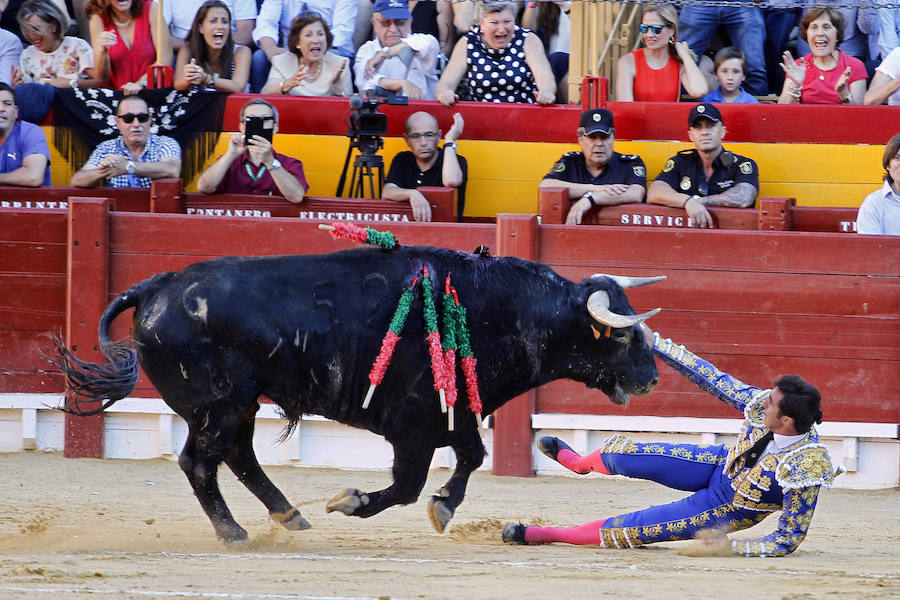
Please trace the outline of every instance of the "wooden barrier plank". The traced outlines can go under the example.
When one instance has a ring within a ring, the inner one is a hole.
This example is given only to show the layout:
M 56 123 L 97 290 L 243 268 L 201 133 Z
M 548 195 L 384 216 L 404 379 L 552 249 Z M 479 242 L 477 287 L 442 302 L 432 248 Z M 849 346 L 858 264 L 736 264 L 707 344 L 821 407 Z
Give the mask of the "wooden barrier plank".
M 673 230 L 649 228 L 641 230 L 629 227 L 604 228 L 601 236 L 586 227 L 572 227 L 548 225 L 544 227 L 549 234 L 542 235 L 540 260 L 548 264 L 576 266 L 605 265 L 610 268 L 648 269 L 663 273 L 688 268 L 692 270 L 721 270 L 759 272 L 775 271 L 794 274 L 812 272 L 896 277 L 900 257 L 900 236 L 839 236 L 821 233 L 781 232 Z M 822 265 L 822 258 L 828 256 L 827 264 Z M 727 248 L 727 261 L 722 255 Z
M 703 312 L 714 311 L 756 312 L 775 315 L 790 314 L 862 316 L 895 315 L 900 312 L 900 277 L 872 277 L 864 275 L 836 275 L 812 273 L 791 274 L 790 278 L 779 272 L 720 271 L 658 268 L 637 270 L 607 269 L 609 273 L 624 275 L 668 275 L 665 282 L 648 287 L 629 290 L 629 297 L 633 305 L 648 308 L 662 307 L 665 312 L 681 309 Z M 588 276 L 599 269 L 552 265 L 561 274 L 575 281 Z
M 66 341 L 69 348 L 83 360 L 101 362 L 105 360 L 99 349 L 97 331 L 100 316 L 107 305 L 108 282 L 107 269 L 109 242 L 110 200 L 103 198 L 79 198 L 71 197 L 69 203 L 68 237 L 69 253 L 67 262 Z M 64 455 L 70 458 L 103 458 L 104 420 L 102 414 L 86 417 L 79 417 L 66 413 Z M 95 403 L 85 402 L 82 406 L 92 407 Z
M 531 390 L 507 402 L 494 413 L 494 438 L 493 473 L 497 475 L 529 477 L 533 475 L 531 416 L 534 411 L 536 394 L 535 390 Z M 532 260 L 536 258 L 537 251 L 538 229 L 537 217 L 533 215 L 516 215 L 504 214 L 498 216 L 496 231 L 496 254 L 504 256 L 515 256 Z
M 895 400 L 897 387 L 900 383 L 900 363 L 889 361 L 869 361 L 834 359 L 771 357 L 759 359 L 753 356 L 724 356 L 700 353 L 702 357 L 743 381 L 767 388 L 782 374 L 797 373 L 818 387 L 823 396 L 823 411 L 826 420 L 835 421 L 900 423 L 900 406 Z M 663 363 L 659 362 L 660 384 L 649 396 L 633 396 L 628 407 L 614 406 L 603 393 L 596 390 L 585 391 L 583 384 L 570 381 L 557 381 L 538 388 L 536 413 L 650 415 L 740 418 L 739 413 L 694 386 Z M 693 350 L 693 345 L 688 342 L 684 346 Z

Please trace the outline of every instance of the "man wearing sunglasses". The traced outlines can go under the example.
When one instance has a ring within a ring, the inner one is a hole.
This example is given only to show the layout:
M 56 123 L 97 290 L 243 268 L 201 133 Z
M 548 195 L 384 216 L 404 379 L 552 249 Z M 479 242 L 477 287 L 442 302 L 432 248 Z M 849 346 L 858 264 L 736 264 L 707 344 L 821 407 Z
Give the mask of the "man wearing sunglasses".
M 685 209 L 689 218 L 689 226 L 699 228 L 712 228 L 716 225 L 706 207 L 711 206 L 736 207 L 753 207 L 759 190 L 759 177 L 757 165 L 753 160 L 723 149 L 722 141 L 726 131 L 720 111 L 713 103 L 702 103 L 693 107 L 688 115 L 689 137 L 695 146 L 694 150 L 680 151 L 666 163 L 662 171 L 649 187 L 647 199 L 650 203 Z
M 153 179 L 180 177 L 181 167 L 181 148 L 175 140 L 169 137 L 150 134 L 152 121 L 149 106 L 143 98 L 135 95 L 126 95 L 118 103 L 115 121 L 120 133 L 119 137 L 99 143 L 83 167 L 71 177 L 71 185 L 79 187 L 93 187 L 101 184 L 109 187 L 122 188 L 149 188 Z
M 398 153 L 392 161 L 381 198 L 410 203 L 415 221 L 431 221 L 431 206 L 417 187 L 449 187 L 458 189 L 457 218 L 461 220 L 464 208 L 467 173 L 467 163 L 464 157 L 458 155 L 456 141 L 463 132 L 464 122 L 459 112 L 453 115 L 454 122 L 444 139 L 443 149 L 437 146 L 442 134 L 436 117 L 426 112 L 415 112 L 406 120 L 404 139 L 411 150 Z
M 411 34 L 412 16 L 406 0 L 376 0 L 373 9 L 372 23 L 375 39 L 367 42 L 360 47 L 357 53 L 354 66 L 356 86 L 362 92 L 376 91 L 379 95 L 403 95 L 415 100 L 435 100 L 434 92 L 437 81 L 436 65 L 440 47 L 437 39 L 427 34 Z
M 581 224 L 584 216 L 592 207 L 643 202 L 646 189 L 646 169 L 643 160 L 638 155 L 624 155 L 614 151 L 615 134 L 613 113 L 606 109 L 595 109 L 582 112 L 578 130 L 578 141 L 581 152 L 567 152 L 557 161 L 539 184 L 539 188 L 554 187 L 568 187 L 570 200 L 575 200 L 568 212 L 565 224 L 572 225 Z

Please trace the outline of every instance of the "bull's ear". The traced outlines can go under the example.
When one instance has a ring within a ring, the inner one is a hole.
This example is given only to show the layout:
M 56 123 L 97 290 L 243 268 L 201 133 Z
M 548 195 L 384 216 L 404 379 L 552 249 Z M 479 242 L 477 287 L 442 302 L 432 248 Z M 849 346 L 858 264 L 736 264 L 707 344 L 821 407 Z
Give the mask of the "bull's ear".
M 587 308 L 592 317 L 599 322 L 613 328 L 627 328 L 642 322 L 660 312 L 661 307 L 640 315 L 620 315 L 609 310 L 610 300 L 607 291 L 599 290 L 592 293 L 587 300 Z
M 613 275 L 598 273 L 591 276 L 591 278 L 597 278 L 606 277 L 612 280 L 624 289 L 638 287 L 665 280 L 668 277 L 664 275 L 651 277 L 634 277 Z

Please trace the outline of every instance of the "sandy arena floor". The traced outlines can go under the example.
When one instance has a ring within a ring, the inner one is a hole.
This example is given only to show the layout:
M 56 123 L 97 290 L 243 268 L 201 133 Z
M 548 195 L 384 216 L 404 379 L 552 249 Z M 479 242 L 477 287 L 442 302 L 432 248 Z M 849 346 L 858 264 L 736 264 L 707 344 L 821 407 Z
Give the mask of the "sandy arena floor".
M 468 496 L 443 536 L 432 531 L 425 510 L 425 493 L 416 505 L 392 508 L 366 521 L 324 511 L 325 502 L 345 486 L 371 491 L 389 484 L 390 473 L 268 467 L 267 472 L 314 526 L 309 531 L 289 532 L 270 522 L 262 505 L 225 469 L 219 471 L 223 491 L 237 520 L 251 533 L 250 545 L 233 550 L 219 543 L 177 465 L 169 461 L 67 460 L 56 454 L 25 452 L 0 455 L 0 598 L 72 600 L 107 598 L 198 598 L 266 600 L 377 598 L 484 599 L 537 598 L 551 600 L 590 598 L 852 599 L 900 597 L 900 491 L 824 491 L 808 538 L 793 556 L 777 559 L 690 557 L 677 553 L 686 543 L 673 543 L 626 551 L 562 545 L 509 547 L 500 541 L 501 524 L 517 521 L 568 526 L 678 498 L 682 494 L 648 483 L 597 477 L 502 478 L 479 472 L 471 480 Z M 425 490 L 429 493 L 443 484 L 449 473 L 433 470 Z M 761 535 L 775 529 L 775 515 L 750 532 Z

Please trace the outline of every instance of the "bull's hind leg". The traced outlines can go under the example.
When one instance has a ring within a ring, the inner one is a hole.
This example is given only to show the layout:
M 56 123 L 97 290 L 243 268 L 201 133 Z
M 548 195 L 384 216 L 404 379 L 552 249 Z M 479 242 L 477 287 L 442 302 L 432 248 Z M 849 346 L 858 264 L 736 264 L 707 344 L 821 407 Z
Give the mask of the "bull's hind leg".
M 311 528 L 309 522 L 304 519 L 297 508 L 293 507 L 280 490 L 274 485 L 261 468 L 255 455 L 252 444 L 255 422 L 255 415 L 259 405 L 247 413 L 236 434 L 233 450 L 226 463 L 239 480 L 265 505 L 269 512 L 271 518 L 290 530 L 301 530 Z
M 339 511 L 345 514 L 364 518 L 372 516 L 391 506 L 399 504 L 410 504 L 416 501 L 425 483 L 428 471 L 434 451 L 433 447 L 426 446 L 420 439 L 412 440 L 408 438 L 402 441 L 392 441 L 395 457 L 393 468 L 393 483 L 388 488 L 373 492 L 365 493 L 353 488 L 344 489 L 328 502 L 326 512 Z
M 429 501 L 428 508 L 429 517 L 435 530 L 442 533 L 453 516 L 456 509 L 464 498 L 468 480 L 472 472 L 479 468 L 483 462 L 485 452 L 483 444 L 476 428 L 471 426 L 461 433 L 467 437 L 451 445 L 458 461 L 451 477 L 443 487 L 436 491 Z
M 218 537 L 232 546 L 248 542 L 247 532 L 235 521 L 222 496 L 217 481 L 217 467 L 224 460 L 227 450 L 221 443 L 210 443 L 210 439 L 220 439 L 225 433 L 220 429 L 215 432 L 219 435 L 210 435 L 209 425 L 199 429 L 190 424 L 187 440 L 179 459 L 179 465 L 187 477 L 196 497 L 212 523 Z M 232 436 L 228 435 L 229 443 Z

